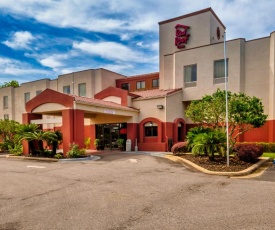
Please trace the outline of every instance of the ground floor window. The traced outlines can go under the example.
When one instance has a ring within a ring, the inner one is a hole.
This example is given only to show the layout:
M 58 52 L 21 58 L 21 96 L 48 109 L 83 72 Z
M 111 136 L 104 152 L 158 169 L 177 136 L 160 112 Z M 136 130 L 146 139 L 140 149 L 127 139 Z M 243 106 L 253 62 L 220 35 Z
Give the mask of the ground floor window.
M 154 137 L 158 136 L 158 127 L 156 123 L 152 122 L 148 122 L 144 124 L 144 129 L 146 130 L 144 130 L 146 138 L 147 137 Z

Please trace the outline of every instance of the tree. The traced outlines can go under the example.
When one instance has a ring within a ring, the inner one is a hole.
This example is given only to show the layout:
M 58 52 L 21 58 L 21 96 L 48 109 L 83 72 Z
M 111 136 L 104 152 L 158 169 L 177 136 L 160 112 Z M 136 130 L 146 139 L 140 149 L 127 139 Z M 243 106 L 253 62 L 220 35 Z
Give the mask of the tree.
M 1 148 L 4 150 L 8 150 L 9 148 L 13 148 L 15 144 L 15 141 L 16 129 L 19 125 L 19 123 L 13 120 L 8 120 L 6 119 L 2 120 L 1 118 L 0 123 L 0 139 L 1 139 L 3 143 L 1 144 Z
M 13 80 L 9 82 L 4 82 L 4 84 L 2 85 L 0 85 L 0 88 L 11 87 L 9 86 L 15 87 L 19 87 L 19 85 L 18 81 L 14 80 Z
M 264 109 L 261 100 L 253 96 L 252 97 L 248 96 L 243 93 L 234 93 L 228 92 L 228 114 L 229 130 L 230 144 L 232 148 L 238 137 L 242 134 L 254 128 L 258 128 L 265 124 L 267 116 L 264 113 Z M 186 116 L 191 119 L 195 123 L 215 129 L 222 127 L 225 133 L 226 119 L 226 104 L 225 102 L 226 92 L 219 89 L 211 95 L 206 95 L 200 100 L 192 101 L 188 107 L 186 111 Z

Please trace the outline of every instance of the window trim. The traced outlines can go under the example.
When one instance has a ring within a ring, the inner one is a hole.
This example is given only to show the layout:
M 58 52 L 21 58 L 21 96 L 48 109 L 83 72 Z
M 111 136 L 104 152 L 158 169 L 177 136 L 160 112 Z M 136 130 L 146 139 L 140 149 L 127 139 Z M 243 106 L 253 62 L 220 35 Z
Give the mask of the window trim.
M 185 88 L 190 87 L 196 87 L 197 83 L 198 74 L 196 73 L 198 73 L 197 70 L 197 64 L 191 64 L 189 65 L 185 65 L 184 68 L 184 86 Z M 191 80 L 189 81 L 187 81 L 187 69 L 191 67 L 192 68 L 191 71 Z M 195 79 L 197 80 L 193 81 L 192 82 L 192 77 L 193 67 L 195 67 Z
M 223 64 L 223 72 L 222 70 L 223 75 L 222 77 L 218 77 L 217 74 L 216 68 L 214 67 L 216 67 L 216 63 L 223 63 L 224 65 L 224 59 L 220 59 L 218 60 L 214 60 L 213 65 L 213 78 L 214 84 L 225 83 L 225 73 L 224 69 L 225 67 Z M 228 73 L 229 71 L 228 72 L 229 67 L 228 69 L 229 63 L 229 58 L 226 58 L 226 72 L 227 82 L 228 80 Z
M 139 81 L 137 82 L 136 83 L 136 89 L 139 90 L 145 89 L 146 86 L 145 81 Z M 142 83 L 144 83 L 144 87 L 142 87 Z
M 70 91 L 71 88 L 70 85 L 66 85 L 64 86 L 63 87 L 63 93 L 68 94 L 70 94 L 71 89 Z M 64 88 L 65 89 L 66 88 L 70 89 L 68 91 L 70 92 L 65 92 Z
M 143 125 L 144 129 L 144 136 L 146 137 L 150 137 L 148 138 L 154 137 L 152 138 L 158 137 L 158 124 L 154 122 L 150 121 L 147 122 Z M 149 136 L 147 130 L 149 130 L 150 134 L 149 132 Z M 150 128 L 151 130 L 147 129 Z
M 130 83 L 128 82 L 124 83 L 121 83 L 121 89 L 128 90 L 129 92 L 130 88 Z M 127 85 L 127 89 L 123 87 L 123 85 Z
M 26 104 L 29 100 L 30 101 L 30 92 L 26 92 L 25 94 L 24 92 L 24 100 Z M 29 95 L 28 97 L 29 97 L 27 101 L 26 99 L 26 95 Z
M 86 97 L 87 93 L 86 95 L 87 92 L 86 91 L 86 83 L 79 83 L 78 86 L 78 96 Z M 80 94 L 80 88 L 81 86 L 85 86 L 85 93 L 84 94 Z
M 3 109 L 8 109 L 9 107 L 9 106 L 8 103 L 9 105 L 8 100 L 8 96 L 3 96 Z
M 155 88 L 159 88 L 159 78 L 155 79 L 152 79 L 152 87 Z M 154 81 L 157 81 L 157 86 L 154 86 Z

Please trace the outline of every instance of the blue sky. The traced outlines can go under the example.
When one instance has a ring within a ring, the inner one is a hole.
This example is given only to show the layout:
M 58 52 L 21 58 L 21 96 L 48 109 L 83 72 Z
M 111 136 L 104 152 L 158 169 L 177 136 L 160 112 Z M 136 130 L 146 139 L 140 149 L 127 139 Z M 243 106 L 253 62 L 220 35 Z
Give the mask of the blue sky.
M 244 38 L 248 40 L 268 36 L 275 30 L 275 0 L 263 0 L 259 1 L 251 0 L 198 0 L 194 1 L 182 0 L 96 0 L 0 0 L 0 84 L 7 81 L 16 80 L 20 83 L 45 78 L 55 79 L 58 75 L 87 69 L 105 68 L 129 76 L 158 71 L 158 22 L 210 7 L 214 10 L 223 23 L 227 28 L 227 39 Z

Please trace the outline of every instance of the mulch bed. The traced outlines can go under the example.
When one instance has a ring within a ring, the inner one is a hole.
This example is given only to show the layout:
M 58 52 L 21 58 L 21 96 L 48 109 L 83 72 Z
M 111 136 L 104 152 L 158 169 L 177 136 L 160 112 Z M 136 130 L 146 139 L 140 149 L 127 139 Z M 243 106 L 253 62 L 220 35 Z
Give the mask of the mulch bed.
M 215 157 L 215 161 L 210 161 L 208 157 L 209 156 L 195 156 L 191 154 L 186 154 L 179 156 L 180 157 L 190 161 L 206 169 L 211 171 L 230 172 L 236 172 L 241 171 L 248 168 L 252 165 L 254 165 L 252 163 L 248 163 L 241 161 L 236 157 L 230 157 L 229 162 L 229 166 L 227 166 L 227 160 L 223 158 L 219 157 Z

